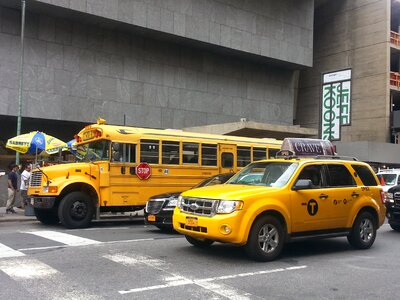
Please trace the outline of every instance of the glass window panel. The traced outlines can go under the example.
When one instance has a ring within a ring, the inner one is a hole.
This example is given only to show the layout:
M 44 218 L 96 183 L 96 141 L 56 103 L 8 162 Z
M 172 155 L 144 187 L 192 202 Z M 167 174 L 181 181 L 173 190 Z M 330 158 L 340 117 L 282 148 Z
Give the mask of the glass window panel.
M 253 161 L 264 160 L 266 159 L 266 149 L 264 148 L 255 148 L 254 146 L 253 151 Z
M 202 144 L 202 165 L 205 166 L 217 166 L 217 145 L 209 144 Z
M 170 141 L 163 141 L 162 144 L 162 163 L 165 164 L 175 164 L 175 165 L 179 164 L 180 151 L 179 150 L 180 146 L 180 142 Z
M 159 162 L 159 141 L 157 140 L 142 140 L 141 142 L 140 155 L 140 160 L 141 162 L 145 162 L 153 164 L 158 164 Z
M 233 168 L 234 156 L 232 153 L 222 153 L 221 158 L 221 164 L 222 168 Z
M 247 165 L 251 162 L 251 148 L 249 147 L 237 147 L 237 167 L 243 167 Z
M 183 143 L 182 148 L 183 153 L 182 154 L 182 162 L 185 164 L 198 164 L 199 155 L 198 150 L 199 152 L 199 144 L 195 143 Z

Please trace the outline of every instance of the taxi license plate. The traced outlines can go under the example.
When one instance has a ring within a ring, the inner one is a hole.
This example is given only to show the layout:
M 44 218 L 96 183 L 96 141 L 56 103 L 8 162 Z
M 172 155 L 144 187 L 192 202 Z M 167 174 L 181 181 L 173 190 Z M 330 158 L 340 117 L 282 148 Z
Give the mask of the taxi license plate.
M 186 217 L 186 221 L 185 224 L 186 226 L 197 227 L 198 225 L 198 219 L 195 217 Z
M 156 216 L 154 215 L 148 215 L 147 220 L 151 222 L 155 222 L 156 220 Z

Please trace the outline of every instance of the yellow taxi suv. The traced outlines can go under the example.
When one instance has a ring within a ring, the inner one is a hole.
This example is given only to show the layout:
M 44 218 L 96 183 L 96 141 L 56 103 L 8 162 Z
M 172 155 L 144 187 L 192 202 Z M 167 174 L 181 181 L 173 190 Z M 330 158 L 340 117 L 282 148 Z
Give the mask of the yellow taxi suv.
M 231 243 L 243 246 L 250 257 L 260 261 L 271 261 L 278 257 L 286 243 L 304 239 L 337 237 L 345 236 L 353 247 L 360 249 L 368 249 L 373 245 L 379 227 L 383 224 L 385 217 L 384 195 L 377 178 L 369 165 L 354 158 L 337 156 L 331 143 L 327 141 L 312 139 L 285 139 L 276 159 L 270 159 L 251 163 L 222 185 L 193 189 L 181 194 L 173 216 L 173 225 L 175 230 L 185 235 L 188 242 L 197 247 L 206 247 L 215 242 Z M 253 176 L 255 180 L 245 180 Z

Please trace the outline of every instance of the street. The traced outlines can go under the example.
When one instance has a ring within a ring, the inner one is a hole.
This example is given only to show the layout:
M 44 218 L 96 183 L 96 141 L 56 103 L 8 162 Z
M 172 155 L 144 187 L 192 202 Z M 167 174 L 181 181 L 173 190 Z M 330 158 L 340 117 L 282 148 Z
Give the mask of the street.
M 400 250 L 400 234 L 391 230 L 387 223 L 380 229 L 374 247 L 365 251 L 353 250 L 344 238 L 310 241 L 287 245 L 281 258 L 271 263 L 260 263 L 249 260 L 241 248 L 216 243 L 208 249 L 197 249 L 187 243 L 184 237 L 174 233 L 164 233 L 151 226 L 146 226 L 140 221 L 96 222 L 90 229 L 66 230 L 60 226 L 43 226 L 37 222 L 3 223 L 0 230 L 0 299 L 175 299 L 383 299 L 393 299 L 397 297 L 396 285 L 400 260 L 396 257 Z

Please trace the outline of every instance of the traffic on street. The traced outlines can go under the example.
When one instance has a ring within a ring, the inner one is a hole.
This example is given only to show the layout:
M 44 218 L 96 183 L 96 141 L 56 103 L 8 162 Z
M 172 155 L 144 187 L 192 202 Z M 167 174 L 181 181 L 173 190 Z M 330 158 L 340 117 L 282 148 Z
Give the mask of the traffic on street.
M 385 224 L 379 229 L 376 241 L 371 249 L 363 251 L 353 249 L 344 238 L 300 242 L 289 244 L 277 261 L 263 263 L 250 260 L 243 249 L 229 244 L 216 244 L 206 249 L 198 249 L 187 243 L 183 236 L 176 233 L 163 233 L 154 226 L 144 225 L 142 219 L 132 220 L 105 221 L 95 222 L 91 228 L 69 230 L 60 225 L 45 226 L 36 221 L 3 223 L 0 227 L 0 278 L 2 299 L 202 299 L 377 299 L 397 299 L 396 284 L 400 262 L 396 257 L 400 250 L 400 234 Z

